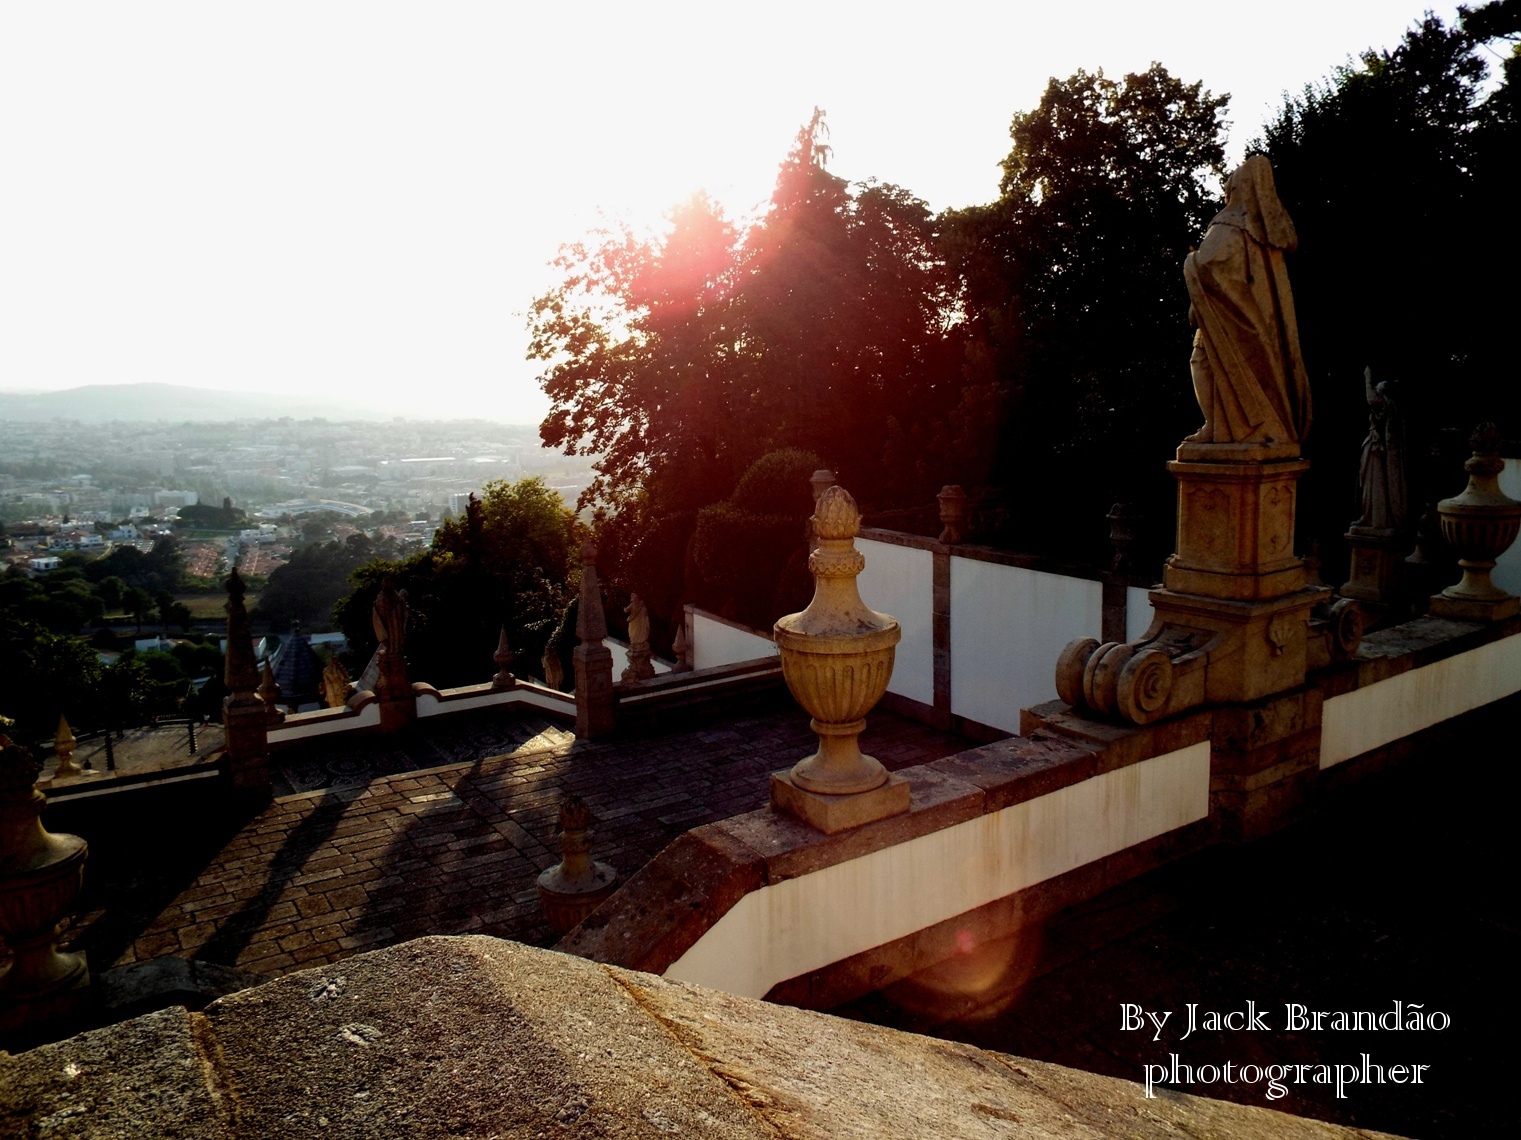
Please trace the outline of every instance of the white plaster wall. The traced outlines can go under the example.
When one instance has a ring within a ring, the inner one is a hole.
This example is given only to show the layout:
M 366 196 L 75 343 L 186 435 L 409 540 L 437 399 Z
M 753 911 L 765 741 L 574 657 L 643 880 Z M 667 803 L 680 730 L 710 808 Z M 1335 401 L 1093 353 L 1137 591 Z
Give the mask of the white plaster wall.
M 613 676 L 615 681 L 620 680 L 628 662 L 628 648 L 626 643 L 609 638 L 603 642 L 611 652 L 613 661 Z M 670 666 L 660 660 L 652 658 L 651 663 L 657 676 L 669 672 Z
M 894 668 L 887 690 L 930 706 L 934 699 L 933 666 L 933 556 L 931 551 L 860 539 L 856 543 L 867 563 L 858 580 L 861 597 L 869 608 L 891 615 L 899 621 L 903 636 L 896 648 Z
M 1073 638 L 1100 635 L 1102 624 L 1102 588 L 1099 582 L 952 556 L 951 561 L 951 646 L 952 710 L 955 714 L 1017 734 L 1020 709 L 1056 698 L 1054 668 L 1062 648 Z
M 777 654 L 777 648 L 771 639 L 716 619 L 699 610 L 692 610 L 694 668 L 702 669 L 740 662 Z
M 665 972 L 666 977 L 760 998 L 774 985 L 921 930 L 1208 815 L 1209 744 L 1202 743 L 1111 772 L 990 814 L 809 874 L 761 888 L 746 895 Z
M 1147 630 L 1152 620 L 1154 611 L 1149 598 L 1150 589 L 1127 586 L 1126 597 L 1127 642 L 1136 640 Z
M 1510 593 L 1521 595 L 1521 541 L 1517 541 L 1501 555 L 1492 574 L 1492 580 L 1501 588 Z M 1512 499 L 1521 500 L 1521 459 L 1507 458 L 1499 479 L 1500 490 Z
M 1326 700 L 1323 711 L 1320 768 L 1325 769 L 1466 712 L 1521 691 L 1521 635 L 1513 636 Z
M 510 689 L 485 691 L 468 697 L 458 698 L 444 702 L 429 693 L 419 694 L 416 699 L 416 714 L 419 719 L 435 716 L 475 710 L 500 705 L 518 704 L 515 692 Z
M 270 742 L 283 742 L 349 731 L 378 725 L 380 721 L 379 703 L 373 702 L 363 707 L 355 716 L 329 719 L 325 718 L 311 722 L 302 722 L 301 717 L 308 714 L 297 714 L 288 717 L 280 726 L 271 728 L 266 735 Z

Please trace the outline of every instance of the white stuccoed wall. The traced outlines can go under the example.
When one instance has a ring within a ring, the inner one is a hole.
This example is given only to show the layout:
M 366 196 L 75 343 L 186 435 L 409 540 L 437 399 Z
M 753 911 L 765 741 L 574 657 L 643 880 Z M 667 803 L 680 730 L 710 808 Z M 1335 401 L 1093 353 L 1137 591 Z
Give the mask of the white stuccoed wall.
M 692 616 L 694 669 L 703 669 L 746 661 L 777 654 L 778 650 L 771 639 L 715 618 L 699 610 L 692 609 Z
M 898 618 L 902 631 L 902 639 L 897 647 L 888 691 L 928 705 L 933 705 L 933 554 L 929 551 L 858 538 L 857 545 L 865 559 L 865 568 L 857 580 L 861 597 L 868 607 Z
M 1147 630 L 1152 620 L 1154 611 L 1149 598 L 1150 589 L 1135 587 L 1127 587 L 1126 598 L 1127 641 L 1134 641 L 1140 638 Z M 1097 633 L 1086 636 L 1099 636 Z
M 1492 579 L 1496 585 L 1510 593 L 1521 595 L 1521 541 L 1517 541 L 1501 555 L 1492 574 Z M 1512 499 L 1521 501 L 1521 459 L 1506 458 L 1504 468 L 1499 477 L 1500 490 Z
M 1202 743 L 1115 770 L 1056 791 L 857 858 L 750 892 L 665 971 L 664 976 L 746 996 L 761 997 L 773 986 L 921 930 L 1208 815 L 1210 745 Z
M 1521 691 L 1521 636 L 1512 636 L 1326 700 L 1323 711 L 1320 769 L 1327 768 L 1497 700 Z
M 1102 624 L 1102 588 L 1100 582 L 962 558 L 951 558 L 951 665 L 953 713 L 1016 734 L 1020 709 L 1057 698 L 1054 677 L 1056 661 L 1063 647 L 1074 638 L 1100 635 Z

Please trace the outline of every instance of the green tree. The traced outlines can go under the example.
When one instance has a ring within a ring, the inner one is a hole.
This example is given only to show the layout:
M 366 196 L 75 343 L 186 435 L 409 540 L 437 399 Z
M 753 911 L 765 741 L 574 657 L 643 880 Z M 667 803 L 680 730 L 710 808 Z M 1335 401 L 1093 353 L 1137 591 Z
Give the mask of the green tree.
M 668 231 L 659 240 L 641 240 L 628 230 L 604 233 L 599 244 L 568 246 L 557 263 L 566 281 L 532 305 L 530 358 L 545 364 L 540 380 L 553 406 L 540 431 L 546 445 L 599 454 L 596 480 L 584 500 L 622 505 L 679 465 L 688 509 L 726 497 L 746 467 L 765 452 L 792 445 L 816 450 L 861 497 L 875 498 L 889 485 L 881 447 L 888 420 L 943 417 L 959 394 L 959 294 L 937 248 L 934 220 L 924 203 L 899 187 L 874 183 L 852 186 L 829 171 L 823 112 L 815 112 L 782 165 L 767 212 L 742 234 L 707 197 L 698 196 L 671 212 Z
M 496 670 L 492 658 L 501 625 L 506 625 L 510 644 L 521 660 L 537 664 L 551 630 L 579 582 L 579 546 L 584 533 L 557 494 L 536 477 L 512 483 L 491 481 L 464 519 L 447 522 L 436 533 L 432 547 L 402 562 L 374 560 L 354 571 L 354 590 L 334 607 L 333 616 L 350 643 L 351 670 L 363 668 L 377 644 L 370 614 L 382 582 L 388 578 L 407 592 L 410 612 L 406 649 L 411 677 L 443 687 L 484 681 Z
M 1037 108 L 1014 116 L 998 201 L 950 213 L 944 218 L 948 256 L 966 281 L 972 345 L 967 354 L 968 379 L 1003 432 L 995 479 L 1016 496 L 1014 515 L 1033 524 L 1018 536 L 1026 543 L 1072 545 L 1103 536 L 1103 513 L 1111 499 L 1143 497 L 1151 511 L 1166 514 L 1171 492 L 1164 475 L 1137 483 L 1134 472 L 1159 470 L 1169 445 L 1196 426 L 1186 371 L 1190 337 L 1181 264 L 1218 206 L 1227 101 L 1154 65 L 1117 81 L 1084 71 L 1050 82 Z M 1061 483 L 1068 505 L 1057 519 L 1044 501 L 1050 484 Z
M 1500 87 L 1485 95 L 1485 40 L 1521 33 L 1521 4 L 1508 0 L 1465 12 L 1454 27 L 1427 13 L 1392 50 L 1372 51 L 1288 100 L 1248 149 L 1264 151 L 1273 163 L 1278 191 L 1296 224 L 1301 247 L 1290 263 L 1305 359 L 1315 394 L 1316 423 L 1306 451 L 1314 461 L 1305 495 L 1314 528 L 1325 540 L 1339 535 L 1352 515 L 1358 440 L 1367 428 L 1362 373 L 1370 365 L 1377 379 L 1394 381 L 1412 431 L 1459 428 L 1463 437 L 1480 420 L 1495 419 L 1509 435 L 1521 430 L 1521 389 L 1513 382 L 1509 331 L 1521 298 L 1508 260 L 1500 251 L 1465 257 L 1465 231 L 1486 232 L 1496 203 L 1513 199 L 1515 157 L 1521 149 L 1513 107 L 1516 57 L 1512 48 Z M 1462 487 L 1455 463 L 1442 477 L 1446 494 Z M 1424 454 L 1423 440 L 1411 438 L 1407 453 Z
M 56 730 L 58 715 L 67 715 L 72 725 L 81 729 L 92 726 L 96 712 L 93 691 L 103 673 L 98 655 L 80 639 L 53 633 L 10 610 L 0 609 L 0 688 L 17 717 L 16 739 L 30 741 L 50 738 Z

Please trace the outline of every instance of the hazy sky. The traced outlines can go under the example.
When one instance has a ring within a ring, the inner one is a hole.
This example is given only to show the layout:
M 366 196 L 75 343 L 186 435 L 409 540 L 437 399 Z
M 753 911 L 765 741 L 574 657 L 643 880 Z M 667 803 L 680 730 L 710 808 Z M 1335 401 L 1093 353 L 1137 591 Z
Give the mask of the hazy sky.
M 513 3 L 205 3 L 16 3 L 0 5 L 0 390 L 28 390 L 145 381 L 380 400 L 419 415 L 479 414 L 535 422 L 546 407 L 524 355 L 527 302 L 553 281 L 545 262 L 606 214 L 655 225 L 667 207 L 704 187 L 738 214 L 761 204 L 795 133 L 816 104 L 827 110 L 837 174 L 901 183 L 938 208 L 992 199 L 1013 113 L 1034 106 L 1049 77 L 1100 68 L 1115 77 L 1159 61 L 1179 77 L 1231 95 L 1232 158 L 1282 100 L 1368 46 L 1389 47 L 1422 12 L 1422 0 L 1280 0 L 1272 5 L 1174 0 L 1042 3 L 949 0 L 910 8 L 877 3 L 579 3 L 529 14 Z

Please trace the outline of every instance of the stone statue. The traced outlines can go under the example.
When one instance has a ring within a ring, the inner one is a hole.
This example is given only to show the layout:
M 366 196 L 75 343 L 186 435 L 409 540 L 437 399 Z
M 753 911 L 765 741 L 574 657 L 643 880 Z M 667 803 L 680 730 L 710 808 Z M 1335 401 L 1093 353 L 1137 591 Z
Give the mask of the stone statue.
M 1403 530 L 1408 520 L 1408 500 L 1404 459 L 1403 421 L 1389 381 L 1374 383 L 1371 367 L 1364 371 L 1364 388 L 1369 410 L 1369 430 L 1362 446 L 1359 479 L 1361 514 L 1353 526 L 1386 530 Z
M 643 646 L 647 649 L 650 635 L 650 622 L 647 606 L 637 593 L 632 593 L 630 603 L 624 611 L 628 619 L 628 639 L 631 647 Z
M 546 650 L 541 660 L 541 665 L 546 686 L 554 690 L 562 690 L 564 681 L 564 670 L 558 655 L 551 648 Z
M 650 651 L 650 622 L 647 606 L 637 593 L 632 593 L 630 603 L 624 611 L 628 619 L 628 630 L 629 648 L 627 665 L 621 677 L 624 681 L 648 679 L 655 675 Z
M 330 708 L 337 708 L 345 706 L 349 696 L 350 678 L 346 669 L 336 656 L 329 659 L 322 675 L 322 689 L 325 705 Z
M 1186 443 L 1301 444 L 1311 424 L 1310 392 L 1300 350 L 1296 318 L 1283 255 L 1297 248 L 1297 231 L 1275 192 L 1271 165 L 1265 156 L 1255 154 L 1235 171 L 1226 184 L 1226 206 L 1212 221 L 1198 249 L 1185 259 L 1184 273 L 1190 297 L 1190 323 L 1197 329 L 1190 364 L 1195 393 L 1206 422 Z
M 372 625 L 377 638 L 388 654 L 399 656 L 403 651 L 408 613 L 406 592 L 396 590 L 388 577 L 383 583 L 372 610 Z

